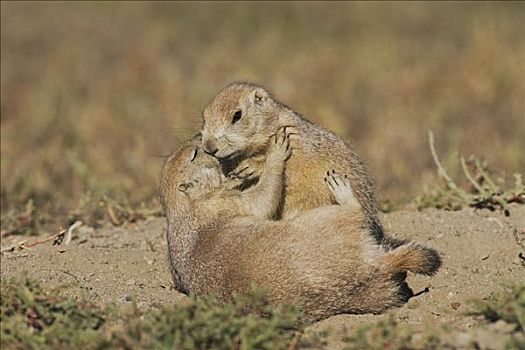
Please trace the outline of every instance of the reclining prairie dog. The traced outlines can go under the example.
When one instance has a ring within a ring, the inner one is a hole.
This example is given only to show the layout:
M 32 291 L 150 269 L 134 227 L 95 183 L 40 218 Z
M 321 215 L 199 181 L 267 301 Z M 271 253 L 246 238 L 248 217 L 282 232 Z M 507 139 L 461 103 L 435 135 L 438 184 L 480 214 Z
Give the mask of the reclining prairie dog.
M 366 222 L 375 238 L 380 242 L 383 238 L 383 232 L 377 216 L 378 206 L 373 187 L 373 182 L 365 167 L 350 145 L 328 130 L 307 120 L 286 106 L 277 101 L 264 88 L 248 83 L 234 83 L 221 90 L 205 108 L 203 114 L 204 124 L 202 130 L 202 147 L 204 151 L 219 159 L 225 173 L 232 171 L 242 171 L 248 164 L 251 172 L 255 170 L 255 175 L 259 175 L 264 164 L 264 156 L 267 151 L 269 138 L 284 126 L 293 126 L 295 134 L 292 141 L 294 152 L 287 164 L 285 193 L 278 216 L 287 217 L 304 210 L 334 203 L 334 199 L 330 192 L 322 182 L 323 176 L 328 168 L 348 175 L 353 191 L 365 212 Z
M 281 132 L 269 143 L 267 157 L 258 183 L 244 191 L 234 190 L 230 179 L 224 177 L 217 159 L 206 154 L 199 148 L 200 140 L 196 136 L 168 158 L 161 175 L 161 198 L 167 217 L 167 234 L 169 259 L 175 284 L 179 290 L 195 295 L 214 294 L 226 301 L 235 293 L 246 293 L 254 285 L 269 289 L 272 303 L 298 302 L 302 305 L 305 321 L 314 321 L 341 313 L 380 313 L 392 306 L 402 305 L 407 296 L 402 288 L 406 271 L 431 275 L 440 267 L 440 257 L 434 250 L 412 243 L 406 243 L 388 252 L 370 236 L 362 209 L 353 194 L 348 179 L 336 172 L 325 173 L 325 182 L 320 178 L 321 186 L 325 186 L 339 205 L 328 205 L 302 212 L 290 218 L 277 221 L 269 220 L 279 206 L 286 160 L 290 155 L 288 136 Z

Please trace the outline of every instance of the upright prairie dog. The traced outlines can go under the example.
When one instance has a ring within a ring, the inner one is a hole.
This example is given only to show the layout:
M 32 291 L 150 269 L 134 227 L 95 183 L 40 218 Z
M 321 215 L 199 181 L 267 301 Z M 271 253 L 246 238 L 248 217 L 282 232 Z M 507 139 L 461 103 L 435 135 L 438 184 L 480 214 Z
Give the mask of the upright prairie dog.
M 224 172 L 241 172 L 248 166 L 250 172 L 255 172 L 255 176 L 259 175 L 264 164 L 264 156 L 267 151 L 269 137 L 285 126 L 292 126 L 296 134 L 293 138 L 294 153 L 287 163 L 285 177 L 285 192 L 278 217 L 293 216 L 296 212 L 334 203 L 334 199 L 328 188 L 321 182 L 327 169 L 332 169 L 348 175 L 353 190 L 365 213 L 365 220 L 372 234 L 380 243 L 383 239 L 383 232 L 378 217 L 378 206 L 371 178 L 362 162 L 349 144 L 342 140 L 330 131 L 305 119 L 300 115 L 276 100 L 264 88 L 248 83 L 234 83 L 221 90 L 205 108 L 203 113 L 202 146 L 204 151 L 220 160 Z
M 255 285 L 269 290 L 271 301 L 275 303 L 299 302 L 302 307 L 305 321 L 315 321 L 340 313 L 380 313 L 392 306 L 401 305 L 406 299 L 406 289 L 402 288 L 407 271 L 429 275 L 435 273 L 440 265 L 439 255 L 432 249 L 408 242 L 388 251 L 370 236 L 362 209 L 353 194 L 348 179 L 336 172 L 325 173 L 325 183 L 320 178 L 321 186 L 325 186 L 339 205 L 328 205 L 302 212 L 290 218 L 277 221 L 270 220 L 279 206 L 283 187 L 283 173 L 290 153 L 288 136 L 281 130 L 268 145 L 266 160 L 258 183 L 243 191 L 236 190 L 223 175 L 219 162 L 201 150 L 199 136 L 193 138 L 167 159 L 161 175 L 161 198 L 167 217 L 167 233 L 169 260 L 176 287 L 181 291 L 195 295 L 215 294 L 224 301 L 230 300 L 233 293 L 246 293 Z

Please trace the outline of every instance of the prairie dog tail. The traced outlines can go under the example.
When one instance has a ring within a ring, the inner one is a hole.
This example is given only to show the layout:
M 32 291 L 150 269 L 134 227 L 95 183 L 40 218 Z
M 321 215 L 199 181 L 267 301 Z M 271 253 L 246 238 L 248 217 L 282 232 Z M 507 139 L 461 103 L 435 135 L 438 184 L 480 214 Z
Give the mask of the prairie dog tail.
M 389 251 L 385 254 L 383 262 L 385 271 L 390 274 L 395 274 L 401 272 L 409 271 L 415 273 L 427 275 L 431 275 L 435 274 L 441 265 L 441 258 L 436 250 L 411 242 L 410 243 L 406 243 L 394 249 Z

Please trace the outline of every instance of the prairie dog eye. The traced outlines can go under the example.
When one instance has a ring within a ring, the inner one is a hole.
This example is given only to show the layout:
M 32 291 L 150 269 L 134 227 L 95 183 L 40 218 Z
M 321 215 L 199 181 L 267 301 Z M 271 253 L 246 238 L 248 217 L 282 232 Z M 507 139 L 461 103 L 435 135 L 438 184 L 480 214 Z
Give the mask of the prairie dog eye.
M 192 186 L 191 182 L 188 182 L 184 183 L 180 183 L 178 186 L 179 191 L 184 192 L 186 192 L 189 188 L 193 187 Z
M 236 111 L 233 115 L 232 120 L 232 124 L 234 124 L 240 120 L 242 116 L 242 112 L 243 111 L 240 110 Z
M 197 147 L 193 152 L 190 158 L 190 162 L 191 162 L 196 158 L 198 151 Z

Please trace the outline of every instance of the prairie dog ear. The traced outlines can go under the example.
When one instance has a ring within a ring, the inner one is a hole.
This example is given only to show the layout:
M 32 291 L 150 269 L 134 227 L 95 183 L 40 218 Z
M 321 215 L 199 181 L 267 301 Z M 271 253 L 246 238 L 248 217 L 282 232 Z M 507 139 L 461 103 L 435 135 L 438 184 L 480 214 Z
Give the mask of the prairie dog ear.
M 191 163 L 196 157 L 198 152 L 198 148 L 195 148 L 191 154 L 189 160 Z
M 269 93 L 265 90 L 261 88 L 256 88 L 250 93 L 248 97 L 248 101 L 250 105 L 260 105 L 260 106 L 265 104 L 269 101 L 270 97 Z

